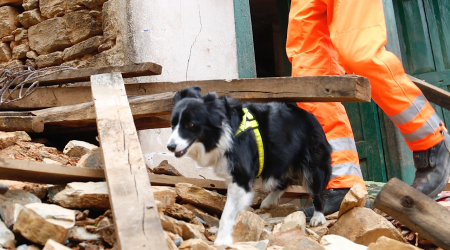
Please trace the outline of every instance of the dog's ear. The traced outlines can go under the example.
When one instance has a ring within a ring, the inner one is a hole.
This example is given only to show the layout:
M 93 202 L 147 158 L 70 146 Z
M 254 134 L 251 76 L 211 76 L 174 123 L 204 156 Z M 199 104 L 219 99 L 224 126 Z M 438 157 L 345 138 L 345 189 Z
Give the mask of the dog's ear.
M 182 99 L 185 98 L 201 98 L 201 87 L 197 86 L 193 86 L 186 88 L 179 91 L 175 94 L 174 98 L 174 102 L 176 103 Z
M 206 94 L 205 95 L 203 98 L 204 102 L 206 103 L 210 103 L 216 101 L 218 98 L 217 94 L 214 92 L 210 92 Z

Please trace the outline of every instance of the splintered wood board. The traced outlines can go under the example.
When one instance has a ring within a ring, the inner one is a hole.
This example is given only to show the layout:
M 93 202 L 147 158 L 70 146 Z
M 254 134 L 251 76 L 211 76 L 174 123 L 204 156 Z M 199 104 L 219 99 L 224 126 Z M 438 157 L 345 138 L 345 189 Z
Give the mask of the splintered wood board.
M 49 184 L 63 184 L 75 182 L 104 181 L 105 175 L 104 170 L 100 169 L 94 169 L 68 166 L 21 160 L 5 159 L 0 159 L 0 179 L 22 181 Z M 150 173 L 149 177 L 152 185 L 157 186 L 173 186 L 178 183 L 190 183 L 200 187 L 212 190 L 225 191 L 227 188 L 226 182 L 219 180 L 214 180 L 193 178 L 177 176 L 173 176 L 154 174 Z M 297 198 L 302 197 L 308 194 L 307 191 L 300 186 L 289 186 L 283 196 L 285 198 Z
M 371 93 L 369 81 L 365 78 L 354 75 L 347 75 L 343 76 L 313 76 L 291 77 L 259 78 L 220 80 L 209 80 L 174 82 L 163 82 L 145 83 L 125 84 L 126 91 L 128 96 L 139 96 L 157 94 L 168 92 L 175 92 L 186 87 L 196 85 L 202 87 L 204 95 L 207 92 L 216 92 L 220 96 L 227 96 L 240 99 L 243 101 L 259 101 L 263 102 L 274 101 L 293 102 L 297 101 L 318 102 L 316 101 L 333 102 L 370 102 L 370 97 Z M 53 88 L 41 87 L 36 89 L 33 94 L 21 100 L 7 104 L 0 105 L 0 110 L 23 109 L 34 109 L 55 107 L 73 105 L 90 102 L 92 102 L 91 89 L 88 85 L 83 87 L 69 87 Z M 16 98 L 14 94 L 11 97 Z
M 145 163 L 143 157 L 133 119 L 125 91 L 124 83 L 120 73 L 110 73 L 91 76 L 91 86 L 97 120 L 97 125 L 103 157 L 106 177 L 112 211 L 114 218 L 118 245 L 119 249 L 143 249 L 168 250 L 167 244 L 152 191 Z
M 75 69 L 71 70 L 67 70 L 41 77 L 34 80 L 35 81 L 39 81 L 40 86 L 51 85 L 56 85 L 66 83 L 71 83 L 89 81 L 91 75 L 99 74 L 116 72 L 121 73 L 124 78 L 155 75 L 160 75 L 162 71 L 162 67 L 156 63 L 146 62 L 142 63 L 120 66 L 111 66 L 88 68 Z

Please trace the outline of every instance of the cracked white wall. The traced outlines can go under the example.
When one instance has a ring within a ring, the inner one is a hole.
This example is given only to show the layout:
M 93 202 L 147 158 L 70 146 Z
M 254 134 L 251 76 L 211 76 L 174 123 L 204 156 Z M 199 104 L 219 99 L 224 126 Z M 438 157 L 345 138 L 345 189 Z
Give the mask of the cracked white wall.
M 162 75 L 141 78 L 140 81 L 153 82 L 173 82 L 189 80 L 226 79 L 238 77 L 233 1 L 229 0 L 129 0 L 131 25 L 135 50 L 134 62 L 154 62 L 163 66 Z M 165 146 L 170 134 L 170 129 L 143 130 L 139 132 L 142 149 L 147 163 L 150 167 L 156 167 L 162 160 L 166 159 L 180 171 L 184 176 L 199 178 L 204 177 L 212 179 L 218 178 L 213 174 L 211 169 L 196 169 L 192 160 L 177 159 L 169 153 Z

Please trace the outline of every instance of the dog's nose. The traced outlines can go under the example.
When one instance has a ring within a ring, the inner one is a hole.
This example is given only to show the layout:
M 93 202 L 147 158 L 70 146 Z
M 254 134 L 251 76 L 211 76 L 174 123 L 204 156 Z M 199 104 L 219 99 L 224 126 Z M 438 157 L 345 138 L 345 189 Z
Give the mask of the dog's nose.
M 177 145 L 173 143 L 169 143 L 167 146 L 168 150 L 172 152 L 174 152 L 176 148 Z

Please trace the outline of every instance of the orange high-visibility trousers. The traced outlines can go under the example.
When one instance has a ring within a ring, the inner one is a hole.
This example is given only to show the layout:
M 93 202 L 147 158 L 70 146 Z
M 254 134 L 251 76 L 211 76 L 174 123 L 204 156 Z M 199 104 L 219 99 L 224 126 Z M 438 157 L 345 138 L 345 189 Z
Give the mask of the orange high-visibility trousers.
M 286 52 L 292 64 L 292 76 L 317 75 L 340 75 L 344 73 L 362 75 L 370 80 L 372 98 L 383 110 L 400 130 L 409 148 L 414 151 L 427 150 L 444 139 L 440 131 L 444 129 L 442 122 L 422 93 L 407 77 L 401 63 L 395 55 L 385 49 L 387 39 L 382 0 L 292 0 L 290 9 Z M 346 112 L 341 103 L 298 103 L 299 106 L 315 114 L 324 129 L 328 140 L 332 146 L 332 178 L 326 188 L 349 188 L 356 182 L 363 184 L 354 138 Z

